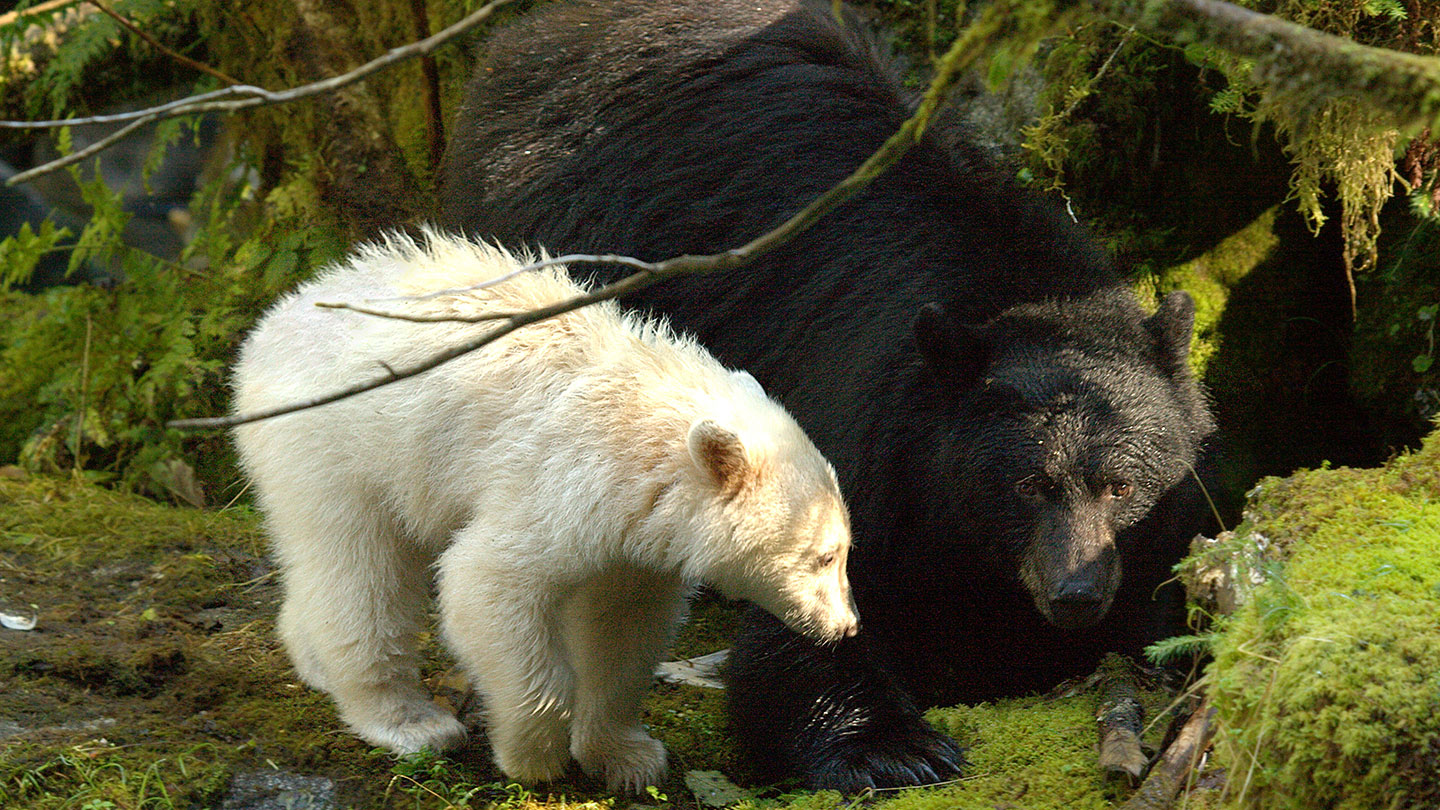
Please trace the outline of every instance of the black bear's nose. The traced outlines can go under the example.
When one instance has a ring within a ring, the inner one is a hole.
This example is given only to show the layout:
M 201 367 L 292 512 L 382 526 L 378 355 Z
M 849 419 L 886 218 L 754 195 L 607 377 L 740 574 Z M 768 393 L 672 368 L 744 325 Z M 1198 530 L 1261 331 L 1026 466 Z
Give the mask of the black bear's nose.
M 1090 626 L 1098 622 L 1103 615 L 1102 609 L 1103 599 L 1095 583 L 1081 580 L 1063 583 L 1050 598 L 1049 603 L 1052 624 L 1067 629 L 1076 629 Z

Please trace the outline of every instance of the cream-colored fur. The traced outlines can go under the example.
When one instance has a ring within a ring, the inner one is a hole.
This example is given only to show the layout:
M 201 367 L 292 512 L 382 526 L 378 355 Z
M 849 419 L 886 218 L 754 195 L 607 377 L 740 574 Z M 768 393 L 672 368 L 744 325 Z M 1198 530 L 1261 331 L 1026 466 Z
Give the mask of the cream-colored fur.
M 832 470 L 788 414 L 746 374 L 726 370 L 691 340 L 606 302 L 535 324 L 421 375 L 333 404 L 239 427 L 236 443 L 267 520 L 286 591 L 278 630 L 302 678 L 333 696 L 345 721 L 365 740 L 401 752 L 452 747 L 464 738 L 463 725 L 428 699 L 418 678 L 414 635 L 424 626 L 433 566 L 437 566 L 442 634 L 484 698 L 497 765 L 518 780 L 549 780 L 561 775 L 571 756 L 614 787 L 637 790 L 664 775 L 665 751 L 639 724 L 641 697 L 683 611 L 686 590 L 704 580 L 732 596 L 751 600 L 813 638 L 834 641 L 857 630 L 845 569 L 850 527 Z M 414 323 L 316 307 L 315 302 L 390 299 L 467 286 L 501 276 L 518 263 L 499 249 L 429 232 L 423 245 L 400 235 L 361 250 L 275 306 L 248 337 L 235 372 L 235 409 L 242 413 L 314 397 L 413 363 L 492 328 L 488 323 Z M 411 313 L 470 315 L 531 309 L 582 293 L 561 268 L 526 273 L 487 289 L 371 305 Z

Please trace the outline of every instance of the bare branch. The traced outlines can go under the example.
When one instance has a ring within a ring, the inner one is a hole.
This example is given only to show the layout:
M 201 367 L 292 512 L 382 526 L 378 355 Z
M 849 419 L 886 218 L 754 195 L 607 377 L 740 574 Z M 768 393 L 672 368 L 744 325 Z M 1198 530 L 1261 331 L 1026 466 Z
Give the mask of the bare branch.
M 457 357 L 480 348 L 528 324 L 637 291 L 673 276 L 719 272 L 742 266 L 784 244 L 855 195 L 903 156 L 920 139 L 931 117 L 962 71 L 979 57 L 1003 29 L 1016 25 L 1012 10 L 1004 3 L 991 4 L 960 36 L 938 65 L 936 74 L 912 117 L 854 172 L 775 229 L 738 248 L 707 256 L 682 255 L 653 264 L 629 257 L 609 255 L 558 257 L 535 264 L 543 267 L 578 258 L 637 268 L 637 272 L 578 297 L 526 312 L 511 314 L 502 324 L 473 339 L 440 352 L 424 361 L 313 399 L 254 412 L 225 417 L 173 420 L 166 426 L 178 429 L 226 428 L 270 418 L 335 402 L 423 373 Z M 1036 38 L 1069 18 L 1066 12 L 1033 21 L 1032 28 L 1022 33 Z
M 324 396 L 260 411 L 227 417 L 177 420 L 167 423 L 167 427 L 179 429 L 201 429 L 231 427 L 316 407 L 343 399 L 417 375 L 483 346 L 526 325 L 591 304 L 644 288 L 665 277 L 722 268 L 740 263 L 735 259 L 724 261 L 731 253 L 703 257 L 683 256 L 658 263 L 656 272 L 643 271 L 581 296 L 527 312 L 514 314 L 504 323 L 476 338 L 445 350 L 416 364 L 389 372 L 380 378 L 356 384 Z
M 239 85 L 145 109 L 125 113 L 74 119 L 39 121 L 0 121 L 0 128 L 40 129 L 96 123 L 137 122 L 123 131 L 127 132 L 151 122 L 168 118 L 208 112 L 231 112 L 264 105 L 281 104 L 333 91 L 362 80 L 376 72 L 404 60 L 426 54 L 482 23 L 496 11 L 514 0 L 493 0 L 458 22 L 423 40 L 392 49 L 385 54 L 347 73 L 282 91 L 272 91 L 250 85 Z M 8 186 L 57 170 L 84 158 L 70 155 L 16 175 L 5 182 Z M 113 143 L 114 136 L 98 143 L 106 144 L 97 149 L 95 144 L 86 150 L 86 156 Z M 249 97 L 230 100 L 226 98 L 242 94 Z
M 602 264 L 626 266 L 638 271 L 653 272 L 658 265 L 630 257 L 613 254 L 567 254 L 524 265 L 501 276 L 470 286 L 443 290 L 420 295 L 392 298 L 368 299 L 373 302 L 425 301 L 440 297 L 457 295 L 497 286 L 525 273 L 560 264 Z M 344 305 L 323 305 L 335 308 L 350 308 Z
M 216 109 L 205 104 L 232 97 L 249 95 L 262 96 L 269 91 L 252 85 L 236 85 L 172 101 L 154 107 L 124 112 L 98 115 L 81 118 L 31 121 L 0 120 L 0 129 L 50 129 L 68 126 L 117 123 L 157 115 L 164 117 L 173 117 L 194 112 L 207 112 Z M 179 109 L 172 115 L 165 115 Z
M 81 161 L 108 148 L 131 133 L 163 117 L 157 114 L 137 119 L 84 148 L 50 162 L 16 174 L 5 182 L 8 187 L 57 170 Z
M 172 59 L 193 69 L 215 77 L 231 85 L 239 85 L 241 82 L 216 69 L 192 59 L 169 48 L 141 29 L 127 18 L 121 15 L 99 0 L 87 0 L 105 14 L 154 48 Z
M 510 319 L 519 313 L 505 312 L 488 313 L 470 316 L 410 314 L 372 308 L 367 306 L 342 302 L 316 302 L 315 306 L 328 309 L 343 310 L 389 319 L 417 323 L 475 323 Z
M 46 1 L 22 10 L 12 11 L 0 15 L 0 26 L 9 25 L 24 17 L 47 13 L 54 10 L 78 3 L 81 0 L 46 0 Z

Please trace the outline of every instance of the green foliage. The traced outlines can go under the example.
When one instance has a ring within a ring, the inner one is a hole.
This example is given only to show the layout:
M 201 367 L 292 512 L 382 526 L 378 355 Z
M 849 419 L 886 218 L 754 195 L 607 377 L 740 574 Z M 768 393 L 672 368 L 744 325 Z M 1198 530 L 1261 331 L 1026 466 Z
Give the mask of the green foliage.
M 123 280 L 107 290 L 91 286 L 55 288 L 34 296 L 11 292 L 0 294 L 0 455 L 39 470 L 84 469 L 158 495 L 167 495 L 167 487 L 153 475 L 154 465 L 179 458 L 206 469 L 213 484 L 227 485 L 235 473 L 224 471 L 224 436 L 198 436 L 164 429 L 167 419 L 217 414 L 225 410 L 224 374 L 240 335 L 275 296 L 340 251 L 333 231 L 323 227 L 297 228 L 280 218 L 247 235 L 235 232 L 235 222 L 250 214 L 246 188 L 213 191 L 201 204 L 208 212 L 210 225 L 177 262 L 165 261 L 125 246 L 119 239 L 126 215 L 118 199 L 99 178 L 80 180 L 82 191 L 95 213 L 75 243 L 72 266 L 89 258 L 116 265 Z M 33 250 L 38 238 L 23 235 L 0 242 L 0 252 Z M 288 187 L 273 194 L 285 207 L 296 190 Z
M 77 235 L 46 223 L 0 242 L 0 464 L 20 461 L 32 470 L 73 470 L 159 495 L 174 491 L 174 478 L 193 468 L 213 491 L 236 478 L 225 436 L 181 434 L 162 427 L 169 418 L 221 415 L 228 407 L 223 374 L 243 333 L 267 304 L 357 238 L 375 238 L 376 233 L 345 233 L 325 189 L 337 170 L 327 159 L 315 101 L 257 110 L 222 120 L 228 132 L 202 178 L 206 184 L 191 205 L 194 241 L 174 262 L 148 255 L 122 241 L 130 215 L 118 190 L 107 188 L 97 169 L 71 170 L 90 217 Z M 0 29 L 0 118 L 84 116 L 121 103 L 138 104 L 215 89 L 218 81 L 180 66 L 100 12 L 70 8 L 23 15 Z M 281 0 L 238 4 L 201 3 L 194 0 L 113 0 L 110 8 L 172 48 L 255 85 L 277 89 L 301 85 L 330 69 L 327 57 L 301 29 L 299 5 Z M 422 180 L 433 175 L 418 84 L 419 65 L 411 61 L 366 79 L 412 172 Z M 418 37 L 412 3 L 355 3 L 356 19 L 344 22 L 356 64 Z M 76 287 L 25 296 L 10 289 L 28 279 L 42 254 L 69 248 L 71 269 L 100 265 L 122 281 L 111 288 Z M 157 125 L 142 174 L 146 186 L 171 145 L 199 133 L 199 119 L 172 119 Z M 435 56 L 441 70 L 444 105 L 452 108 L 470 65 L 461 43 Z M 435 30 L 479 5 L 472 0 L 434 2 L 429 25 Z M 58 132 L 59 152 L 70 152 L 70 133 Z
M 45 254 L 60 249 L 61 242 L 72 235 L 68 229 L 61 227 L 57 228 L 53 222 L 48 219 L 41 223 L 38 231 L 32 229 L 29 223 L 23 223 L 19 231 L 13 236 L 0 241 L 0 292 L 25 283 L 29 281 L 36 265 Z
M 1440 303 L 1419 307 L 1415 317 L 1425 326 L 1425 346 L 1423 352 L 1415 356 L 1412 360 L 1412 368 L 1416 374 L 1424 374 L 1433 366 L 1435 355 L 1434 330 L 1437 313 L 1440 309 Z
M 1345 240 L 1344 257 L 1347 268 L 1358 271 L 1373 267 L 1378 257 L 1379 212 L 1392 193 L 1396 150 L 1404 141 L 1386 111 L 1357 98 L 1329 97 L 1316 106 L 1275 88 L 1264 88 L 1254 80 L 1256 65 L 1207 46 L 1191 45 L 1186 55 L 1199 65 L 1217 70 L 1228 83 L 1212 100 L 1212 109 L 1246 118 L 1257 124 L 1272 123 L 1295 167 L 1291 180 L 1292 198 L 1316 232 L 1327 219 L 1322 203 L 1324 189 L 1332 185 L 1341 204 L 1341 228 Z M 1428 3 L 1414 8 L 1427 17 L 1412 22 L 1406 6 L 1398 0 L 1284 0 L 1266 11 L 1310 27 L 1372 45 L 1423 54 L 1440 54 L 1440 32 L 1432 25 L 1435 9 Z
M 559 803 L 543 800 L 528 788 L 509 780 L 475 783 L 464 769 L 446 757 L 427 751 L 397 758 L 390 770 L 392 777 L 388 790 L 412 798 L 416 808 L 435 806 L 438 801 L 443 808 L 486 808 L 490 810 L 523 810 L 540 806 L 571 810 L 598 810 L 610 807 L 614 801 L 590 802 L 567 802 L 562 798 Z M 375 756 L 390 756 L 378 749 Z
M 1361 289 L 1362 299 L 1372 303 L 1359 311 L 1353 338 L 1351 380 L 1354 389 L 1371 410 L 1398 424 L 1412 426 L 1419 433 L 1440 411 L 1440 367 L 1436 363 L 1436 305 L 1440 300 L 1440 224 L 1423 221 L 1402 238 L 1399 234 L 1381 244 L 1387 262 L 1365 279 Z
M 93 10 L 63 5 L 42 12 L 24 14 L 0 29 L 0 92 L 0 100 L 17 99 L 25 114 L 32 117 L 62 117 L 97 102 L 104 105 L 116 93 L 130 93 L 169 75 L 172 65 L 149 45 L 141 42 L 110 17 Z M 159 40 L 180 39 L 197 5 L 197 0 L 113 0 L 108 6 Z M 185 44 L 177 44 L 180 51 L 189 49 Z
M 1089 188 L 1099 196 L 1112 198 L 1113 179 L 1134 173 L 1134 167 L 1148 163 L 1146 151 L 1154 116 L 1151 105 L 1170 62 L 1165 48 L 1131 31 L 1106 22 L 1094 21 L 1076 26 L 1049 43 L 1038 66 L 1045 80 L 1039 96 L 1040 116 L 1022 131 L 1031 167 L 1045 189 L 1068 194 L 1074 189 Z
M 61 753 L 40 755 L 39 760 L 14 768 L 0 762 L 0 803 L 9 808 L 78 808 L 82 810 L 114 810 L 118 808 L 145 808 L 149 810 L 174 810 L 190 806 L 192 801 L 200 797 L 183 790 L 177 795 L 171 786 L 183 778 L 188 784 L 212 783 L 225 773 L 222 767 L 215 773 L 206 773 L 214 768 L 211 746 L 205 745 L 171 756 L 162 756 L 143 763 L 137 763 L 118 756 L 118 746 L 101 738 L 73 746 Z
M 1145 648 L 1144 652 L 1147 658 L 1157 664 L 1166 664 L 1175 663 L 1189 658 L 1203 656 L 1209 654 L 1214 640 L 1214 634 L 1202 634 L 1177 636 L 1161 640 Z

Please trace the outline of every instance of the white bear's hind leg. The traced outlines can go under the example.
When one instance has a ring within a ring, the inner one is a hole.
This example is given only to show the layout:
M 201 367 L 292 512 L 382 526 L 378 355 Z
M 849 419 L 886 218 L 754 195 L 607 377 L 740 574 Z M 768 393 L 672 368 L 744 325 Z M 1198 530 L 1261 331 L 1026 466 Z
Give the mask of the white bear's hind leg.
M 683 591 L 678 580 L 627 567 L 594 580 L 571 597 L 563 614 L 564 637 L 578 678 L 570 750 L 587 773 L 604 779 L 610 790 L 640 793 L 646 786 L 660 784 L 667 770 L 665 747 L 647 733 L 640 721 L 643 699 L 653 679 L 653 671 L 684 614 Z
M 429 700 L 420 683 L 415 641 L 429 602 L 429 568 L 427 555 L 400 542 L 381 515 L 368 511 L 331 507 L 319 515 L 271 509 L 271 532 L 281 564 L 285 595 L 278 622 L 279 633 L 302 679 L 332 695 L 343 721 L 365 741 L 405 754 L 426 747 L 441 750 L 456 746 L 466 737 L 463 724 Z M 313 502 L 320 502 L 319 495 L 308 493 Z
M 524 547 L 524 542 L 492 541 L 473 525 L 462 531 L 440 560 L 439 593 L 442 629 L 449 647 L 466 669 L 484 700 L 489 734 L 497 766 L 508 776 L 526 782 L 552 781 L 562 776 L 570 759 L 567 744 L 574 679 L 554 630 L 554 584 L 546 580 L 552 573 L 541 560 L 505 559 L 506 551 Z

